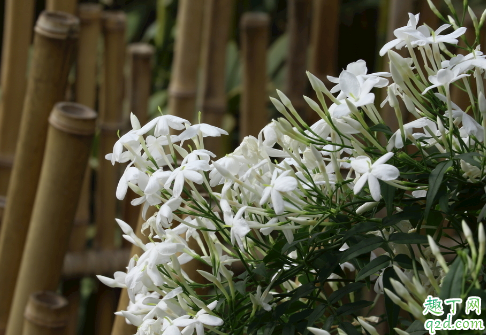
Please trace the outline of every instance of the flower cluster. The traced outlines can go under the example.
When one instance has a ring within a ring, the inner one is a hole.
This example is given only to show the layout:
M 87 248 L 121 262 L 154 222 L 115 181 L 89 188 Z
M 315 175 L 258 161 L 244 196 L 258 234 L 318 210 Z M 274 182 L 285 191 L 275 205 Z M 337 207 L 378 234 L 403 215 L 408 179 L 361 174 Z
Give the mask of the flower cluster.
M 374 302 L 356 299 L 355 292 L 374 281 L 377 295 L 386 291 L 396 305 L 418 315 L 400 283 L 389 278 L 396 275 L 418 298 L 440 286 L 448 265 L 437 249 L 444 237 L 450 237 L 452 253 L 474 242 L 471 233 L 463 241 L 460 226 L 463 219 L 471 226 L 485 217 L 485 145 L 486 101 L 483 83 L 486 58 L 478 47 L 470 47 L 468 55 L 453 55 L 447 47 L 456 44 L 465 31 L 452 17 L 452 25 L 443 25 L 435 31 L 424 25 L 418 27 L 419 15 L 411 15 L 407 26 L 395 30 L 396 39 L 386 44 L 379 53 L 389 57 L 390 72 L 369 73 L 364 60 L 352 63 L 336 77 L 327 78 L 335 85 L 329 90 L 321 80 L 307 73 L 317 99 L 304 98 L 321 119 L 312 125 L 306 123 L 283 92 L 277 91 L 278 97 L 270 100 L 283 116 L 264 127 L 257 137 L 247 136 L 235 151 L 219 159 L 204 147 L 204 138 L 225 135 L 225 130 L 203 123 L 195 124 L 174 115 L 161 115 L 142 127 L 135 116 L 131 116 L 132 129 L 120 138 L 105 159 L 128 164 L 118 185 L 116 196 L 122 201 L 129 188 L 139 196 L 131 205 L 142 206 L 145 222 L 143 230 L 152 242 L 144 244 L 127 223 L 117 220 L 126 238 L 145 252 L 131 259 L 126 272 L 116 272 L 114 278 L 98 277 L 106 285 L 126 288 L 130 299 L 128 309 L 117 313 L 139 328 L 136 334 L 245 334 L 265 329 L 265 333 L 277 332 L 326 334 L 336 327 L 341 335 L 362 329 L 371 334 L 378 334 L 371 323 L 380 321 L 378 317 L 354 317 Z M 465 91 L 469 100 L 465 112 L 453 101 L 451 91 L 454 86 Z M 382 118 L 387 104 L 395 113 L 399 128 L 394 132 Z M 411 58 L 404 58 L 391 49 L 407 47 Z M 391 329 L 397 325 L 387 310 L 381 317 L 387 319 Z M 385 91 L 385 101 L 380 105 L 374 92 Z M 151 205 L 157 209 L 154 215 L 146 214 Z M 483 249 L 480 258 L 473 257 L 481 269 Z M 403 303 L 391 287 L 409 302 Z M 474 20 L 477 30 L 484 23 Z M 410 280 L 405 273 L 416 275 Z

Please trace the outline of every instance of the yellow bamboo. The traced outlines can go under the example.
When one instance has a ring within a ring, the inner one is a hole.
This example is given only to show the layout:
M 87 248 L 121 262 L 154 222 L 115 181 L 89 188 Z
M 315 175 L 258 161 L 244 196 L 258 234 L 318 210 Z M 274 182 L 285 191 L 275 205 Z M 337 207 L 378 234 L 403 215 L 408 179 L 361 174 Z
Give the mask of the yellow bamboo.
M 61 274 L 63 261 L 67 250 L 72 225 L 80 195 L 85 168 L 89 155 L 91 143 L 95 128 L 96 113 L 87 107 L 76 103 L 62 102 L 55 105 L 49 117 L 49 128 L 39 184 L 32 212 L 31 223 L 28 232 L 7 326 L 6 335 L 12 335 L 21 334 L 23 323 L 23 312 L 29 296 L 34 292 L 44 290 L 56 290 Z
M 23 335 L 63 335 L 67 334 L 66 329 L 68 317 L 68 301 L 62 296 L 54 292 L 47 291 L 43 292 L 34 292 L 29 298 L 25 311 L 24 318 L 25 318 L 23 330 Z
M 268 14 L 257 12 L 248 12 L 243 15 L 240 22 L 241 37 L 242 47 L 241 45 L 243 83 L 240 107 L 240 127 L 239 134 L 241 139 L 246 136 L 250 135 L 257 136 L 259 132 L 269 121 L 269 114 L 266 106 L 268 101 L 266 88 L 267 84 L 266 66 L 269 29 L 270 20 Z
M 3 215 L 3 211 L 5 206 L 5 198 L 10 177 L 18 135 L 25 92 L 27 83 L 26 78 L 28 50 L 31 42 L 32 32 L 32 24 L 34 13 L 35 0 L 7 0 L 5 3 L 5 12 L 1 69 L 1 78 L 2 96 L 0 102 L 0 222 Z
M 97 51 L 101 28 L 101 19 L 102 5 L 93 3 L 79 3 L 77 14 L 80 20 L 81 27 L 79 36 L 76 61 L 75 101 L 90 108 L 95 108 L 96 98 Z M 91 221 L 90 205 L 91 199 L 91 185 L 92 171 L 88 162 L 86 169 L 80 198 L 70 238 L 69 247 L 69 252 L 80 252 L 85 249 L 87 228 Z M 77 278 L 63 281 L 63 295 L 69 300 L 69 321 L 66 332 L 70 335 L 75 335 L 77 330 L 79 304 L 81 299 L 80 288 L 80 278 Z
M 96 237 L 95 241 L 97 247 L 103 250 L 110 250 L 115 248 L 115 237 L 117 210 L 116 189 L 119 177 L 117 169 L 112 166 L 111 162 L 105 159 L 105 155 L 113 151 L 113 146 L 118 139 L 117 131 L 123 128 L 123 117 L 122 113 L 124 92 L 124 70 L 126 46 L 125 42 L 126 16 L 122 11 L 112 11 L 103 13 L 102 26 L 104 41 L 103 70 L 100 103 L 100 130 L 99 161 L 97 175 L 97 184 L 95 208 Z M 116 306 L 116 298 L 113 290 L 103 285 L 99 285 L 96 297 L 95 334 L 102 335 L 109 333 L 113 322 L 113 316 Z
M 29 225 L 42 163 L 47 134 L 48 116 L 55 102 L 59 101 L 63 97 L 79 27 L 79 20 L 72 15 L 56 12 L 43 12 L 37 21 L 35 31 L 33 55 L 23 110 L 18 144 L 7 196 L 9 200 L 5 209 L 0 237 L 0 306 L 0 335 L 4 331 L 8 316 Z
M 305 117 L 306 113 L 307 105 L 303 97 L 305 95 L 308 84 L 308 80 L 305 72 L 307 69 L 307 52 L 309 41 L 309 34 L 311 14 L 311 0 L 290 0 L 288 3 L 288 24 L 287 29 L 289 41 L 287 59 L 287 73 L 285 87 L 286 94 L 292 102 L 294 106 L 301 116 Z
M 130 65 L 130 79 L 127 92 L 128 92 L 130 111 L 136 115 L 142 125 L 146 124 L 148 120 L 148 102 L 151 91 L 152 67 L 153 56 L 155 51 L 153 47 L 146 43 L 133 43 L 128 48 L 128 54 Z M 129 189 L 124 205 L 124 209 L 123 213 L 124 221 L 128 223 L 132 228 L 135 228 L 140 214 L 140 208 L 137 206 L 133 206 L 129 203 L 138 196 Z M 127 247 L 131 244 L 124 240 L 122 246 Z
M 126 270 L 127 260 L 131 250 L 127 248 L 122 249 L 108 250 L 88 250 L 76 252 L 70 252 L 66 254 L 62 269 L 62 275 L 64 279 L 70 279 L 79 278 L 87 276 L 104 275 L 111 275 L 117 271 L 122 271 Z
M 73 15 L 76 14 L 77 0 L 46 0 L 46 9 L 50 11 L 60 11 L 68 13 Z
M 200 59 L 201 34 L 202 28 L 204 1 L 180 0 L 178 4 L 177 24 L 177 28 L 170 86 L 169 87 L 169 113 L 184 118 L 191 122 L 195 121 L 195 114 L 198 70 Z
M 229 36 L 229 32 L 234 4 L 234 0 L 207 0 L 205 6 L 206 11 L 204 25 L 202 53 L 203 70 L 202 77 L 202 117 L 204 122 L 221 128 L 223 119 L 226 110 L 225 71 L 226 55 L 226 47 Z M 209 137 L 204 140 L 205 149 L 211 151 L 219 157 L 223 154 L 220 137 Z
M 111 335 L 133 335 L 136 331 L 136 327 L 132 325 L 127 324 L 124 317 L 116 316 L 114 321 L 112 330 L 111 331 Z M 149 242 L 148 236 L 142 234 L 141 232 L 142 226 L 145 222 L 140 213 L 136 228 L 134 230 L 135 234 L 141 239 L 144 244 Z M 117 310 L 126 310 L 129 303 L 129 299 L 128 294 L 126 289 L 122 289 L 119 300 Z M 138 246 L 132 245 L 130 253 L 130 259 L 135 255 L 141 256 L 143 252 Z M 156 209 L 155 207 L 149 207 L 146 217 L 149 218 L 155 213 Z

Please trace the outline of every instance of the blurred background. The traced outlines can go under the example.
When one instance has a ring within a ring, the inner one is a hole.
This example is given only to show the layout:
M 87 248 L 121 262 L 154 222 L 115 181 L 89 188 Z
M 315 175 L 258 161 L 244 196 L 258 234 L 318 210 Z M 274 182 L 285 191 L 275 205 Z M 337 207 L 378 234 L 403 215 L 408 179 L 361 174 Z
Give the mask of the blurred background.
M 27 272 L 17 269 L 13 280 L 3 286 L 1 273 L 6 270 L 7 258 L 25 259 L 29 241 L 41 236 L 28 236 L 29 220 L 20 228 L 14 214 L 36 206 L 32 201 L 14 209 L 8 200 L 19 186 L 13 182 L 19 151 L 28 149 L 22 143 L 46 140 L 28 136 L 28 119 L 41 112 L 29 106 L 49 98 L 34 96 L 37 85 L 54 85 L 48 81 L 41 83 L 32 74 L 50 59 L 36 53 L 37 44 L 34 27 L 44 9 L 65 11 L 80 18 L 75 48 L 63 51 L 53 58 L 68 65 L 65 83 L 55 87 L 62 92 L 62 100 L 80 103 L 99 112 L 98 125 L 86 164 L 84 181 L 69 192 L 77 194 L 71 201 L 78 203 L 76 212 L 64 214 L 72 223 L 69 231 L 54 237 L 68 242 L 44 248 L 54 248 L 57 259 L 61 259 L 64 265 L 35 275 L 54 277 L 59 286 L 38 288 L 55 290 L 70 301 L 67 334 L 133 334 L 135 328 L 112 328 L 120 291 L 105 287 L 96 279 L 95 274 L 110 276 L 116 271 L 124 271 L 131 252 L 129 243 L 124 242 L 113 218 L 122 218 L 135 229 L 140 219 L 140 206 L 131 206 L 129 202 L 137 197 L 130 189 L 123 202 L 115 198 L 116 187 L 123 170 L 104 159 L 120 136 L 130 130 L 129 113 L 133 112 L 143 124 L 162 113 L 178 115 L 192 122 L 206 122 L 224 129 L 230 134 L 208 142 L 207 147 L 220 157 L 236 148 L 243 137 L 249 135 L 257 136 L 260 129 L 278 114 L 268 98 L 276 95 L 276 89 L 286 92 L 297 110 L 309 124 L 318 120 L 303 101 L 302 95 L 312 96 L 305 71 L 309 70 L 329 85 L 325 75 L 338 76 L 348 63 L 361 59 L 366 61 L 368 72 L 389 71 L 384 59 L 377 53 L 386 42 L 394 39 L 393 29 L 406 25 L 409 13 L 421 13 L 421 21 L 436 29 L 442 23 L 431 11 L 426 0 L 109 0 L 99 1 L 49 0 L 3 0 L 0 6 L 1 87 L 0 118 L 0 206 L 7 218 L 3 220 L 0 241 L 0 302 L 5 299 L 3 320 L 0 304 L 0 335 L 5 328 L 7 307 L 17 298 L 17 292 L 4 297 Z M 22 192 L 34 194 L 42 183 L 37 175 L 35 181 L 22 186 Z M 486 6 L 483 0 L 470 0 L 469 4 L 479 18 Z M 432 0 L 440 12 L 447 12 L 444 1 Z M 14 251 L 7 246 L 12 237 L 19 238 Z M 461 16 L 463 1 L 452 1 Z M 45 45 L 47 54 L 57 52 L 54 46 Z M 464 25 L 472 28 L 472 23 L 465 19 Z M 43 133 L 47 133 L 47 117 L 45 123 Z M 42 159 L 37 165 L 40 172 Z

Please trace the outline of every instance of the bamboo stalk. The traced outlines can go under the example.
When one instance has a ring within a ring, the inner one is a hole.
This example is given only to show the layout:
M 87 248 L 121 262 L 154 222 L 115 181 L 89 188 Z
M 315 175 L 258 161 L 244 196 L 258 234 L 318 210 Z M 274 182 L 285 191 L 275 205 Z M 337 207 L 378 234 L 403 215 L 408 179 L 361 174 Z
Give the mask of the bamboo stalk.
M 169 113 L 184 118 L 191 122 L 195 121 L 195 111 L 196 103 L 198 70 L 200 59 L 201 36 L 203 15 L 204 1 L 179 0 L 179 4 L 177 18 L 177 29 L 172 70 L 171 81 L 169 87 Z
M 103 72 L 100 103 L 100 119 L 99 126 L 101 127 L 96 192 L 95 221 L 97 230 L 95 240 L 97 247 L 104 250 L 110 250 L 115 248 L 115 237 L 117 210 L 117 201 L 115 195 L 119 176 L 117 170 L 104 158 L 105 154 L 113 151 L 113 146 L 118 139 L 117 131 L 124 128 L 122 112 L 124 92 L 124 68 L 126 47 L 125 43 L 126 15 L 121 11 L 103 12 L 102 26 L 104 41 Z M 103 285 L 99 285 L 96 297 L 95 334 L 107 334 L 111 329 L 113 321 L 113 316 L 116 306 L 116 296 L 113 290 Z
M 427 0 L 419 0 L 419 10 L 416 12 L 420 13 L 420 25 L 424 23 L 425 23 L 429 26 L 434 30 L 438 28 L 440 24 L 440 20 L 434 13 L 430 8 L 429 4 L 428 4 Z M 440 12 L 440 1 L 438 0 L 431 0 L 431 1 L 439 10 Z
M 102 7 L 100 4 L 88 3 L 83 3 L 78 6 L 78 14 L 81 26 L 77 51 L 76 67 L 75 97 L 77 102 L 93 109 L 95 108 L 96 98 L 97 51 L 101 28 L 101 15 Z M 88 226 L 91 221 L 90 203 L 91 199 L 91 183 L 92 171 L 88 162 L 85 172 L 81 194 L 70 238 L 69 247 L 69 251 L 74 252 L 80 252 L 84 250 L 86 245 L 86 234 Z M 68 280 L 64 280 L 62 287 L 64 296 L 68 299 L 70 312 L 67 330 L 67 334 L 75 335 L 77 330 L 79 305 L 81 300 L 80 287 L 80 278 Z
M 131 250 L 127 248 L 122 249 L 108 250 L 88 250 L 76 252 L 70 252 L 66 254 L 62 269 L 62 275 L 64 279 L 70 279 L 79 278 L 87 276 L 104 275 L 111 275 L 117 271 L 122 271 L 126 270 L 127 260 Z
M 35 1 L 33 0 L 7 0 L 5 3 L 5 20 L 4 24 L 1 69 L 1 77 L 2 97 L 0 101 L 0 222 L 3 215 L 5 204 L 5 198 L 11 173 L 19 130 L 23 102 L 27 84 L 26 77 L 28 52 L 32 36 L 32 25 Z
M 136 327 L 132 325 L 127 324 L 124 317 L 116 316 L 114 321 L 112 330 L 111 331 L 111 335 L 132 335 L 136 331 Z M 148 236 L 142 234 L 141 230 L 143 225 L 145 222 L 140 213 L 136 228 L 134 231 L 137 236 L 141 239 L 144 244 L 149 242 Z M 119 300 L 117 310 L 126 310 L 129 303 L 129 299 L 128 294 L 126 289 L 122 289 Z M 143 252 L 138 246 L 132 245 L 130 253 L 130 259 L 135 255 L 141 256 Z M 153 207 L 149 207 L 146 217 L 150 217 L 156 212 L 156 208 L 152 206 Z
M 77 6 L 77 0 L 46 0 L 46 10 L 53 11 L 60 11 L 68 13 L 72 15 L 75 15 Z
M 202 60 L 203 64 L 202 83 L 202 92 L 203 96 L 202 106 L 203 118 L 204 122 L 221 128 L 223 119 L 226 110 L 225 71 L 226 55 L 226 47 L 229 36 L 229 32 L 234 4 L 234 0 L 207 0 L 205 6 L 205 20 L 203 32 Z M 207 137 L 204 142 L 205 148 L 220 157 L 222 153 L 221 137 Z
M 128 92 L 130 111 L 136 115 L 142 125 L 146 124 L 148 120 L 148 103 L 151 91 L 152 71 L 152 63 L 155 50 L 150 44 L 144 43 L 133 43 L 128 48 L 128 53 L 130 65 L 130 79 L 127 92 Z M 129 203 L 138 196 L 130 190 L 124 203 L 124 221 L 128 223 L 132 228 L 135 228 L 140 214 L 140 208 L 133 206 Z M 131 245 L 129 242 L 124 240 L 122 246 L 127 247 Z
M 49 12 L 43 12 L 38 19 L 35 30 L 34 47 L 31 70 L 29 75 L 26 96 L 24 104 L 14 168 L 10 179 L 7 205 L 5 210 L 0 238 L 0 305 L 0 335 L 4 331 L 13 295 L 30 220 L 40 173 L 47 133 L 48 115 L 55 102 L 62 100 L 71 63 L 72 53 L 75 46 L 79 23 L 78 19 L 68 14 Z
M 270 20 L 268 14 L 257 12 L 248 12 L 243 15 L 240 22 L 241 38 L 242 45 L 241 50 L 243 70 L 243 84 L 240 108 L 240 126 L 239 135 L 241 139 L 249 135 L 258 136 L 259 131 L 269 122 L 269 114 L 267 108 L 267 80 L 266 69 L 269 26 Z
M 104 12 L 103 14 L 104 53 L 103 62 L 103 77 L 101 93 L 99 125 L 101 129 L 99 153 L 99 166 L 97 176 L 97 189 L 95 219 L 97 228 L 96 235 L 96 246 L 103 249 L 115 249 L 115 236 L 117 208 L 117 201 L 115 196 L 118 179 L 118 175 L 111 163 L 104 158 L 105 154 L 113 151 L 113 146 L 118 139 L 117 132 L 123 128 L 122 119 L 122 113 L 124 89 L 124 66 L 126 17 L 122 11 Z
M 68 246 L 68 240 L 80 195 L 83 177 L 90 150 L 90 146 L 95 129 L 96 113 L 87 107 L 76 103 L 62 102 L 55 105 L 49 118 L 49 128 L 39 185 L 33 207 L 31 223 L 29 229 L 10 313 L 6 334 L 10 335 L 21 334 L 24 308 L 30 294 L 40 290 L 56 290 L 60 278 L 63 262 Z
M 62 296 L 54 292 L 47 291 L 43 292 L 42 291 L 31 294 L 26 307 L 24 316 L 25 318 L 23 330 L 23 335 L 62 335 L 66 334 L 69 308 L 67 300 Z
M 311 13 L 311 0 L 290 0 L 288 3 L 288 25 L 287 29 L 289 41 L 287 60 L 287 74 L 285 88 L 286 94 L 292 102 L 295 108 L 305 120 L 307 105 L 303 97 L 306 92 L 308 80 L 305 72 L 307 68 L 307 52 L 309 41 L 309 36 Z

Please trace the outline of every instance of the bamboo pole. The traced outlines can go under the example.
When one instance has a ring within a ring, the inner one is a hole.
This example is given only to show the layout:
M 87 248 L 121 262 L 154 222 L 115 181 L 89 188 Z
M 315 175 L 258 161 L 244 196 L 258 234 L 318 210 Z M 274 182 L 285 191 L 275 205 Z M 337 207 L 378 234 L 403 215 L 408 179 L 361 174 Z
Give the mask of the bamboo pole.
M 171 81 L 169 87 L 169 113 L 184 118 L 191 122 L 195 121 L 195 111 L 196 103 L 198 70 L 200 59 L 201 36 L 204 4 L 203 0 L 196 1 L 186 0 L 180 0 L 178 5 L 177 24 L 177 29 L 172 70 Z
M 28 51 L 31 42 L 35 0 L 7 0 L 5 3 L 5 20 L 4 24 L 1 69 L 1 79 L 2 97 L 0 101 L 0 222 L 3 215 L 5 204 L 5 197 L 7 193 L 8 184 L 10 177 L 18 135 L 21 117 L 22 107 L 27 83 L 26 79 Z
M 309 36 L 311 13 L 311 0 L 290 0 L 288 3 L 288 25 L 287 29 L 289 41 L 287 59 L 287 74 L 285 86 L 285 90 L 286 94 L 292 102 L 295 108 L 305 120 L 307 105 L 303 97 L 306 92 L 308 80 L 306 75 L 307 63 L 307 52 L 309 41 Z
M 70 252 L 66 254 L 62 269 L 62 275 L 64 279 L 82 278 L 86 276 L 105 275 L 111 275 L 117 271 L 122 271 L 126 270 L 127 260 L 131 250 L 127 248 L 111 250 L 88 250 L 77 252 Z
M 31 69 L 28 80 L 26 96 L 24 104 L 17 150 L 9 186 L 7 206 L 5 210 L 0 238 L 0 305 L 0 335 L 4 331 L 12 299 L 30 220 L 40 173 L 47 133 L 48 115 L 54 104 L 63 97 L 71 61 L 72 52 L 75 46 L 79 23 L 78 19 L 68 14 L 52 12 L 42 12 L 38 20 L 35 29 L 34 48 Z
M 95 108 L 96 98 L 97 51 L 101 28 L 101 19 L 102 5 L 93 3 L 79 3 L 77 14 L 80 20 L 81 27 L 79 36 L 76 60 L 76 69 L 75 98 L 77 102 L 93 109 Z M 69 248 L 69 252 L 81 252 L 85 249 L 86 243 L 86 232 L 91 220 L 90 201 L 91 203 L 91 185 L 92 171 L 88 162 L 85 172 L 81 194 L 70 237 Z M 75 335 L 77 330 L 79 306 L 81 300 L 80 287 L 80 277 L 72 279 L 67 279 L 63 281 L 62 289 L 63 295 L 69 300 L 69 321 L 66 332 L 70 335 Z
M 62 102 L 55 105 L 49 118 L 49 127 L 41 175 L 33 209 L 31 223 L 29 229 L 10 313 L 6 334 L 11 335 L 20 334 L 22 329 L 23 311 L 31 293 L 41 290 L 56 290 L 60 278 L 63 262 L 68 246 L 68 240 L 80 195 L 83 177 L 90 150 L 90 146 L 95 129 L 96 113 L 87 107 L 76 103 Z
M 130 79 L 127 92 L 129 100 L 130 111 L 136 115 L 142 125 L 146 124 L 148 120 L 148 102 L 151 92 L 152 68 L 153 56 L 155 52 L 154 48 L 150 44 L 144 43 L 133 43 L 128 48 L 128 54 L 130 65 Z M 135 228 L 140 214 L 140 208 L 133 206 L 129 203 L 138 196 L 130 190 L 124 205 L 124 221 L 128 223 L 132 228 Z M 122 246 L 127 247 L 131 244 L 124 240 Z
M 341 0 L 313 0 L 312 7 L 311 42 L 310 68 L 312 73 L 325 82 L 327 81 L 326 75 L 336 75 L 337 72 L 338 40 L 340 5 Z
M 68 320 L 68 301 L 62 296 L 56 293 L 48 291 L 44 292 L 34 292 L 29 298 L 24 315 L 25 318 L 23 330 L 23 335 L 63 335 L 67 334 L 66 327 Z
M 123 128 L 122 119 L 124 76 L 124 66 L 126 17 L 124 13 L 120 11 L 103 13 L 103 30 L 104 38 L 103 75 L 101 91 L 99 125 L 101 129 L 99 155 L 99 165 L 97 177 L 97 192 L 95 218 L 97 230 L 96 235 L 97 247 L 104 249 L 115 249 L 115 236 L 117 208 L 117 201 L 115 196 L 118 180 L 118 176 L 112 164 L 104 158 L 106 154 L 113 151 L 113 146 L 118 139 L 117 132 Z
M 77 0 L 46 0 L 46 10 L 53 11 L 60 11 L 68 13 L 72 15 L 75 15 L 77 6 Z
M 125 43 L 126 15 L 121 11 L 112 11 L 103 13 L 102 26 L 104 42 L 103 71 L 100 104 L 100 120 L 99 125 L 101 129 L 100 137 L 99 154 L 97 177 L 95 211 L 96 235 L 95 240 L 97 248 L 104 250 L 111 250 L 115 248 L 115 237 L 117 210 L 116 189 L 119 177 L 117 171 L 108 160 L 104 158 L 106 154 L 113 151 L 113 146 L 118 139 L 117 131 L 124 128 L 122 112 L 124 92 L 124 67 L 126 47 Z M 115 291 L 100 284 L 96 295 L 95 334 L 107 334 L 111 329 L 116 303 Z
M 258 136 L 259 131 L 269 122 L 269 114 L 267 108 L 267 80 L 266 69 L 269 26 L 270 20 L 267 14 L 259 12 L 248 12 L 243 15 L 240 22 L 241 38 L 242 45 L 241 49 L 243 68 L 242 72 L 243 76 L 243 86 L 240 107 L 240 128 L 239 135 L 241 139 L 249 135 Z
M 203 121 L 214 126 L 221 127 L 226 108 L 225 73 L 226 53 L 226 49 L 234 4 L 234 0 L 207 0 L 205 6 L 205 20 L 203 32 L 202 53 L 203 68 L 202 79 L 202 89 L 203 99 L 202 103 Z M 222 153 L 221 137 L 207 137 L 204 142 L 205 148 L 220 157 Z
M 111 335 L 133 335 L 136 331 L 136 327 L 125 322 L 125 318 L 121 316 L 117 316 L 114 321 L 112 330 L 111 331 Z M 129 303 L 129 299 L 128 294 L 126 289 L 122 289 L 117 307 L 117 311 L 122 310 L 126 310 Z M 149 242 L 148 236 L 142 234 L 141 230 L 143 225 L 145 222 L 140 213 L 136 228 L 134 230 L 135 234 L 141 239 L 144 244 Z M 132 245 L 130 253 L 130 259 L 135 255 L 142 256 L 143 250 L 136 246 Z M 149 207 L 146 217 L 150 217 L 156 212 L 156 208 L 152 206 L 153 207 Z

